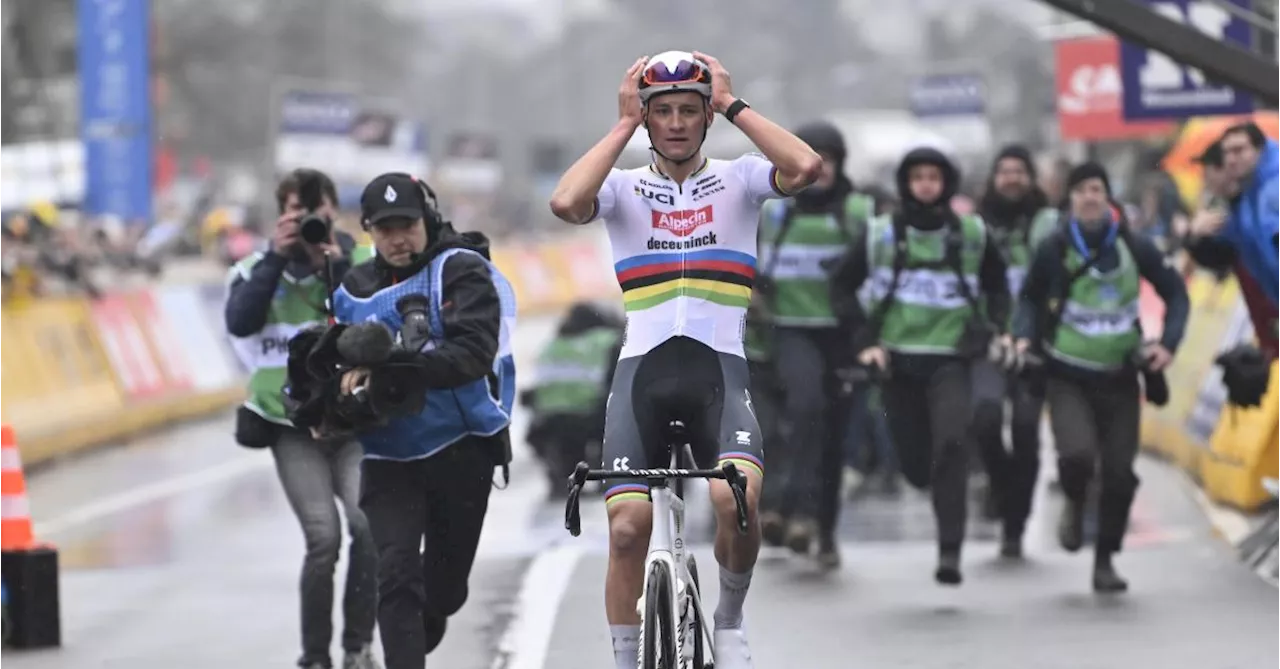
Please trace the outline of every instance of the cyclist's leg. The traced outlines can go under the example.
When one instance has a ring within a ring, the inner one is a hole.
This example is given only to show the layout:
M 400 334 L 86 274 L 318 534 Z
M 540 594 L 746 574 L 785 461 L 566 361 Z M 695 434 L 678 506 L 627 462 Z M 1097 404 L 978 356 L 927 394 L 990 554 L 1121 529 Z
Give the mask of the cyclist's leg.
M 745 359 L 717 352 L 719 371 L 717 398 L 694 423 L 702 457 L 709 446 L 718 448 L 717 462 L 732 462 L 746 477 L 747 534 L 739 534 L 737 524 L 737 509 L 732 492 L 726 481 L 711 480 L 710 491 L 717 521 L 715 554 L 719 567 L 720 596 L 713 617 L 717 665 L 732 669 L 751 666 L 750 654 L 742 627 L 742 611 L 760 546 L 758 510 L 763 480 L 763 446 L 748 387 L 748 372 Z
M 647 486 L 641 482 L 611 482 L 605 493 L 609 525 L 609 556 L 605 587 L 606 613 L 610 626 L 616 666 L 622 668 L 635 666 L 638 651 L 640 620 L 636 610 L 636 603 L 641 595 L 644 578 L 643 570 L 652 524 L 651 506 L 647 496 Z M 648 467 L 646 447 L 641 434 L 632 391 L 636 387 L 635 378 L 643 357 L 622 359 L 617 366 L 606 409 L 605 434 L 602 449 L 603 468 L 615 470 Z

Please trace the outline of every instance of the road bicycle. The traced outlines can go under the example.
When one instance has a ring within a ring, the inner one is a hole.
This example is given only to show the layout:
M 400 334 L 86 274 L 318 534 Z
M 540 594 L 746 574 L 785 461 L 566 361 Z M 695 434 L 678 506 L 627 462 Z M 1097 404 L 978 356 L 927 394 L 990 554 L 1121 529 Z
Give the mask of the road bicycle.
M 1240 558 L 1255 573 L 1273 586 L 1280 587 L 1280 507 L 1267 514 L 1267 520 L 1240 543 L 1239 548 Z M 1280 478 L 1263 478 L 1262 485 L 1276 500 L 1280 502 Z
M 744 535 L 747 531 L 746 478 L 730 461 L 715 469 L 688 469 L 694 462 L 688 433 L 681 421 L 671 421 L 664 432 L 672 466 L 666 469 L 592 470 L 586 462 L 579 462 L 570 478 L 570 492 L 566 507 L 565 528 L 575 537 L 580 535 L 579 495 L 586 481 L 643 480 L 648 484 L 653 514 L 649 551 L 645 563 L 645 582 L 637 608 L 641 621 L 639 665 L 642 669 L 712 669 L 715 663 L 712 630 L 703 611 L 699 578 L 695 558 L 687 549 L 685 530 L 684 481 L 688 479 L 723 479 L 732 490 L 737 512 L 737 530 Z

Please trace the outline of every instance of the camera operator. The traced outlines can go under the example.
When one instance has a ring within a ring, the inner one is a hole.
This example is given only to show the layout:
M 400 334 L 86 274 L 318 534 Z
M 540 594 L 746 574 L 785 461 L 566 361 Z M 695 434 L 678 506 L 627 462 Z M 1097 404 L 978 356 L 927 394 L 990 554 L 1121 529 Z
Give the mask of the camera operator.
M 374 241 L 376 256 L 350 270 L 334 297 L 334 314 L 341 324 L 379 324 L 399 336 L 397 355 L 410 355 L 414 379 L 397 378 L 401 395 L 425 394 L 425 407 L 410 414 L 386 418 L 373 427 L 355 429 L 365 451 L 361 505 L 368 517 L 378 549 L 379 622 L 388 669 L 423 668 L 427 654 L 443 640 L 447 619 L 463 606 L 496 468 L 510 461 L 509 422 L 515 395 L 515 366 L 510 348 L 516 309 L 510 285 L 489 260 L 488 240 L 480 233 L 458 233 L 441 216 L 433 193 L 425 184 L 406 174 L 392 173 L 376 177 L 361 195 L 362 223 Z M 394 394 L 378 386 L 382 368 L 374 365 L 351 368 L 341 375 L 341 398 L 369 398 L 367 405 L 376 408 L 381 397 Z
M 305 535 L 306 550 L 301 579 L 302 654 L 298 665 L 310 669 L 329 668 L 335 567 L 342 542 L 342 530 L 334 498 L 340 500 L 352 539 L 343 606 L 345 625 L 342 642 L 346 653 L 343 669 L 373 669 L 378 666 L 371 652 L 376 602 L 376 553 L 368 522 L 359 507 L 361 449 L 353 439 L 316 439 L 306 431 L 294 427 L 286 415 L 282 396 L 290 338 L 303 329 L 326 322 L 325 302 L 328 295 L 325 252 L 331 253 L 335 281 L 350 265 L 348 258 L 355 244 L 352 238 L 331 228 L 337 198 L 335 186 L 328 176 L 315 170 L 299 169 L 284 177 L 275 194 L 280 213 L 270 249 L 248 256 L 232 267 L 224 321 L 238 353 L 252 371 L 247 400 L 237 414 L 236 441 L 249 448 L 271 448 L 284 491 Z

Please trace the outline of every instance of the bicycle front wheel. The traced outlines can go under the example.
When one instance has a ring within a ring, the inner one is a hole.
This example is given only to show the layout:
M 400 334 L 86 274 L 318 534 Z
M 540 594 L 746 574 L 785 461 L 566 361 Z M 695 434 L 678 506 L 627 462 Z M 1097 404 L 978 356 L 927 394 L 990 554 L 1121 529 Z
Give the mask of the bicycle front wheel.
M 680 669 L 676 649 L 675 621 L 673 617 L 673 599 L 672 580 L 667 564 L 655 561 L 650 567 L 646 586 L 641 665 L 643 669 Z

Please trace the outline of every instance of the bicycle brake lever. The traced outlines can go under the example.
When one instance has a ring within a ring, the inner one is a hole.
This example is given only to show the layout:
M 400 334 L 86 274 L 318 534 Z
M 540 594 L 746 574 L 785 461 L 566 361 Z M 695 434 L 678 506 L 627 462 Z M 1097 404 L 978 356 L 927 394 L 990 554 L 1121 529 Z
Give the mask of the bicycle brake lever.
M 580 517 L 579 497 L 582 487 L 575 482 L 571 486 L 565 510 L 565 528 L 572 536 L 576 537 L 580 535 L 581 530 Z
M 745 495 L 747 483 L 745 475 L 737 469 L 733 463 L 727 461 L 722 468 L 734 498 L 737 514 L 737 522 L 739 534 L 744 534 L 748 533 L 748 519 Z

